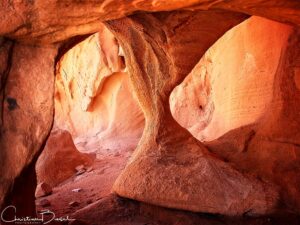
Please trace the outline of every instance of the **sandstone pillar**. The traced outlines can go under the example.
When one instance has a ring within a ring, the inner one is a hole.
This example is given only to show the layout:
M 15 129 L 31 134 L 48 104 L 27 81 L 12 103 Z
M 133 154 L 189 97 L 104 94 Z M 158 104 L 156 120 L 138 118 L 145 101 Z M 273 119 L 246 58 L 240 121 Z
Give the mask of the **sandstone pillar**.
M 246 213 L 261 214 L 269 213 L 274 209 L 277 199 L 276 187 L 242 174 L 210 153 L 204 146 L 174 120 L 171 114 L 169 104 L 169 96 L 174 87 L 182 82 L 208 48 L 225 32 L 245 19 L 244 15 L 236 13 L 216 11 L 178 12 L 152 14 L 140 14 L 113 21 L 107 22 L 107 26 L 113 31 L 124 50 L 126 61 L 132 84 L 144 113 L 146 122 L 144 133 L 138 146 L 130 162 L 114 184 L 114 191 L 122 196 L 162 206 L 194 211 L 235 215 Z

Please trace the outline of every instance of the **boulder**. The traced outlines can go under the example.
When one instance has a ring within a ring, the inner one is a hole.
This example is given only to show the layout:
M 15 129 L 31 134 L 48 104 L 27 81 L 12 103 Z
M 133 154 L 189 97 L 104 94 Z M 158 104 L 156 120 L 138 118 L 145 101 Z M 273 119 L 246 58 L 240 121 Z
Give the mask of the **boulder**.
M 36 189 L 35 196 L 37 198 L 49 195 L 52 193 L 52 189 L 47 183 L 41 182 L 43 183 L 38 184 Z
M 300 119 L 299 115 L 300 107 L 298 103 L 300 100 L 300 92 L 296 84 L 297 68 L 300 67 L 300 30 L 293 30 L 290 35 L 281 52 L 274 79 L 272 100 L 269 106 L 261 117 L 256 123 L 234 129 L 215 140 L 206 143 L 210 150 L 243 171 L 254 174 L 262 179 L 267 179 L 280 187 L 279 191 L 281 198 L 279 207 L 283 207 L 289 211 L 300 214 L 300 190 L 299 186 L 300 180 L 300 134 L 299 130 L 300 124 Z
M 224 35 L 212 46 L 209 49 L 182 83 L 174 89 L 170 97 L 170 105 L 172 114 L 179 124 L 189 130 L 198 140 L 205 141 L 213 140 L 221 136 L 229 131 L 255 122 L 259 120 L 269 108 L 272 100 L 274 88 L 274 81 L 278 65 L 281 57 L 280 52 L 284 50 L 292 29 L 291 26 L 259 17 L 252 17 L 233 28 Z M 264 31 L 268 29 L 268 34 Z
M 93 159 L 89 154 L 80 153 L 76 148 L 73 142 L 71 134 L 67 131 L 63 130 L 57 130 L 52 132 L 48 139 L 45 147 L 37 162 L 36 167 L 37 179 L 39 183 L 43 182 L 48 184 L 52 187 L 56 186 L 63 181 L 73 176 L 76 172 L 76 167 L 79 165 L 89 166 L 93 163 Z
M 155 14 L 140 14 L 117 20 L 107 22 L 108 27 L 112 30 L 120 42 L 124 52 L 134 90 L 144 113 L 146 123 L 143 135 L 140 142 L 131 159 L 114 184 L 113 189 L 120 196 L 166 207 L 194 211 L 230 215 L 242 215 L 248 212 L 261 216 L 275 211 L 279 198 L 277 186 L 269 182 L 241 172 L 209 152 L 207 148 L 174 120 L 169 107 L 169 97 L 173 89 L 184 80 L 208 48 L 228 30 L 245 19 L 244 15 L 230 12 L 198 11 L 196 12 L 175 12 Z

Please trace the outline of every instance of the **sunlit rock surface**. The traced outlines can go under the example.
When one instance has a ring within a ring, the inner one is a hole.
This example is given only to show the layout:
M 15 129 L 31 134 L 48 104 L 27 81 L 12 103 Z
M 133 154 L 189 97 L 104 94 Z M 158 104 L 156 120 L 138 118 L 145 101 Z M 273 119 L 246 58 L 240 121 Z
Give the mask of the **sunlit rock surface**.
M 79 149 L 83 151 L 104 151 L 108 149 L 112 149 L 116 150 L 122 146 L 126 148 L 134 148 L 143 130 L 144 122 L 144 117 L 136 100 L 129 82 L 129 75 L 125 72 L 126 66 L 122 52 L 114 36 L 106 28 L 102 26 L 101 31 L 91 36 L 68 51 L 62 58 L 58 64 L 57 69 L 55 99 L 55 127 L 69 130 L 72 134 Z
M 231 130 L 257 121 L 269 109 L 274 90 L 274 81 L 282 51 L 284 51 L 289 36 L 293 27 L 259 17 L 252 17 L 229 31 L 209 49 L 184 82 L 175 88 L 170 98 L 171 111 L 176 120 L 196 137 L 200 140 L 210 141 L 216 138 Z
M 218 139 L 206 144 L 211 150 L 219 155 L 226 160 L 232 163 L 241 170 L 256 174 L 256 175 L 269 180 L 277 184 L 281 187 L 280 192 L 283 207 L 291 211 L 300 213 L 300 191 L 299 187 L 300 175 L 299 166 L 300 138 L 299 127 L 300 123 L 299 118 L 299 101 L 300 93 L 297 85 L 297 81 L 300 55 L 299 42 L 300 44 L 299 33 L 299 29 L 295 29 L 291 34 L 285 47 L 280 54 L 280 59 L 277 67 L 274 81 L 272 101 L 270 105 L 262 117 L 255 123 L 242 128 L 238 128 L 229 132 Z
M 257 215 L 272 213 L 275 209 L 279 198 L 276 185 L 241 172 L 209 152 L 206 147 L 183 128 L 173 119 L 169 105 L 169 97 L 174 87 L 181 83 L 209 47 L 228 30 L 245 19 L 243 15 L 238 13 L 210 12 L 176 12 L 160 14 L 141 14 L 113 21 L 107 22 L 108 26 L 116 35 L 124 51 L 133 86 L 145 116 L 145 129 L 141 140 L 128 164 L 114 184 L 113 190 L 121 196 L 161 206 L 199 212 L 216 213 L 228 215 L 241 215 L 248 212 Z

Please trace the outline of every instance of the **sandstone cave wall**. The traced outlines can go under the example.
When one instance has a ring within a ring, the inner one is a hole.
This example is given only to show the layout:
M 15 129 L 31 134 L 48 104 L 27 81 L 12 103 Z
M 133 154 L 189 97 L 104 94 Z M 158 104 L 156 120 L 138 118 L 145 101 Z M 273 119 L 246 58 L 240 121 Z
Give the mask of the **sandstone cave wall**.
M 190 131 L 197 139 L 208 141 L 217 138 L 231 130 L 254 122 L 262 116 L 269 105 L 272 98 L 274 77 L 282 48 L 291 30 L 290 26 L 259 17 L 252 17 L 229 31 L 210 48 L 183 83 L 175 88 L 170 98 L 170 103 L 172 114 L 179 123 Z M 143 127 L 143 117 L 132 91 L 126 72 L 115 72 L 123 70 L 119 56 L 118 47 L 114 42 L 112 34 L 103 27 L 101 32 L 91 36 L 71 49 L 60 61 L 56 80 L 55 109 L 56 107 L 55 125 L 60 128 L 66 129 L 72 132 L 74 138 L 81 137 L 96 136 L 103 142 L 108 143 L 107 138 L 117 135 L 121 137 L 133 137 L 138 138 L 141 134 Z M 101 39 L 107 46 L 107 53 L 101 49 Z M 79 149 L 84 150 L 84 146 L 78 145 Z M 79 138 L 78 142 L 83 140 Z
M 114 36 L 103 26 L 102 26 L 99 32 L 91 36 L 68 51 L 59 62 L 57 68 L 57 73 L 55 85 L 55 128 L 70 130 L 74 139 L 76 139 L 79 150 L 86 151 L 95 151 L 100 148 L 104 149 L 111 148 L 116 148 L 120 145 L 126 145 L 135 146 L 143 130 L 144 122 L 144 118 L 137 101 L 133 94 L 131 85 L 129 83 L 129 75 L 125 72 L 126 67 L 122 52 Z
M 55 57 L 57 53 L 57 46 L 51 46 L 44 47 L 34 46 L 29 46 L 13 42 L 9 40 L 5 40 L 0 43 L 1 47 L 1 103 L 0 156 L 0 205 L 5 202 L 19 206 L 20 210 L 30 215 L 34 212 L 34 191 L 36 184 L 36 180 L 34 164 L 43 146 L 52 127 L 53 120 L 54 106 L 53 96 L 54 90 L 54 79 L 53 72 Z M 24 197 L 29 201 L 24 201 Z
M 170 98 L 171 111 L 174 117 L 182 126 L 186 128 L 198 139 L 204 141 L 209 141 L 217 138 L 229 131 L 242 126 L 256 122 L 269 109 L 271 101 L 273 97 L 274 85 L 274 78 L 276 74 L 282 51 L 284 51 L 288 38 L 293 28 L 287 25 L 259 17 L 252 17 L 230 30 L 215 43 L 205 54 L 193 70 L 187 77 L 184 82 L 175 88 Z

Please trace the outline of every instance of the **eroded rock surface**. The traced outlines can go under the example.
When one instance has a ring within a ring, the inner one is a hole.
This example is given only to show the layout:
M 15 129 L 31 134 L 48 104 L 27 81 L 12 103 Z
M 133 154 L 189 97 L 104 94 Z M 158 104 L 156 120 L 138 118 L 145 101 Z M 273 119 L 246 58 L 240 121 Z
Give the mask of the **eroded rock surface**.
M 281 53 L 279 63 L 276 71 L 274 83 L 274 91 L 271 105 L 260 120 L 256 121 L 256 123 L 248 126 L 236 129 L 226 134 L 220 138 L 207 144 L 211 150 L 234 164 L 243 171 L 254 173 L 261 177 L 266 178 L 281 186 L 282 206 L 287 208 L 292 211 L 300 213 L 299 164 L 299 142 L 300 138 L 299 127 L 300 123 L 299 118 L 299 103 L 300 93 L 297 87 L 295 79 L 299 65 L 300 52 L 299 45 L 300 41 L 299 37 L 299 29 L 295 29 L 290 36 L 286 46 Z
M 188 129 L 197 139 L 206 141 L 213 140 L 233 129 L 255 122 L 269 109 L 273 94 L 274 88 L 274 81 L 282 51 L 284 51 L 290 34 L 292 30 L 291 26 L 269 20 L 259 17 L 251 17 L 229 31 L 212 46 L 205 54 L 190 74 L 179 86 L 175 88 L 170 97 L 170 103 L 172 114 L 177 121 L 184 127 Z
M 38 184 L 35 192 L 35 197 L 37 198 L 49 195 L 52 193 L 52 190 L 51 186 L 44 182 L 42 182 Z
M 72 135 L 67 131 L 61 130 L 53 131 L 48 139 L 45 147 L 37 162 L 36 167 L 37 177 L 38 183 L 45 183 L 53 187 L 60 183 L 68 178 L 72 177 L 76 172 L 76 167 L 80 165 L 90 166 L 93 160 L 91 156 L 79 152 L 76 148 L 73 142 Z
M 257 17 L 252 17 L 227 33 L 208 51 L 184 82 L 175 89 L 171 99 L 171 106 L 174 116 L 183 126 L 187 128 L 200 140 L 214 140 L 206 144 L 212 151 L 220 156 L 225 160 L 233 163 L 238 169 L 272 181 L 281 187 L 281 206 L 295 212 L 299 212 L 299 179 L 297 174 L 299 162 L 298 157 L 299 132 L 296 128 L 298 123 L 295 117 L 299 110 L 293 101 L 297 101 L 299 89 L 297 85 L 299 48 L 298 43 L 299 33 L 289 26 Z M 214 141 L 219 135 L 225 133 L 225 135 Z M 191 116 L 186 116 L 187 111 Z M 268 28 L 269 33 L 265 33 Z M 230 50 L 226 48 L 230 45 Z M 238 43 L 242 43 L 240 47 Z
M 64 40 L 74 36 L 97 32 L 102 21 L 120 18 L 133 13 L 143 11 L 151 12 L 160 11 L 168 11 L 181 9 L 192 10 L 198 9 L 202 10 L 215 9 L 223 9 L 237 11 L 252 15 L 264 16 L 278 21 L 296 24 L 300 24 L 299 10 L 300 4 L 298 1 L 290 0 L 275 0 L 271 1 L 263 0 L 205 0 L 189 0 L 185 1 L 179 0 L 134 0 L 130 1 L 120 0 L 112 0 L 82 1 L 79 2 L 69 1 L 68 2 L 35 0 L 36 1 L 7 1 L 1 1 L 0 15 L 2 15 L 2 19 L 0 23 L 0 35 L 5 35 L 11 38 L 21 40 L 25 42 L 53 43 Z
M 78 148 L 82 151 L 104 151 L 109 148 L 112 152 L 124 148 L 134 148 L 140 138 L 144 125 L 144 118 L 137 101 L 133 95 L 132 89 L 129 83 L 129 75 L 125 72 L 126 66 L 122 55 L 122 51 L 112 33 L 102 25 L 99 32 L 91 36 L 68 51 L 58 63 L 56 80 L 55 103 L 55 127 L 68 130 L 72 133 Z
M 106 23 L 116 35 L 124 51 L 132 84 L 138 98 L 146 119 L 145 129 L 141 140 L 131 160 L 114 185 L 114 191 L 122 196 L 158 205 L 195 211 L 233 215 L 240 215 L 247 212 L 255 214 L 263 214 L 272 212 L 277 204 L 278 197 L 276 187 L 263 181 L 242 174 L 235 170 L 227 164 L 209 153 L 202 143 L 194 138 L 174 120 L 171 114 L 169 104 L 169 96 L 174 87 L 184 79 L 205 52 L 223 33 L 246 18 L 242 15 L 237 13 L 219 12 L 180 12 L 153 14 L 142 14 Z
M 258 128 L 241 138 L 243 149 L 251 149 L 252 138 L 257 149 L 267 149 L 271 151 L 251 151 L 249 164 L 245 164 L 245 172 L 250 171 L 248 165 L 253 163 L 255 172 L 263 175 L 263 181 L 241 173 L 209 153 L 204 145 L 199 142 L 173 120 L 168 104 L 170 91 L 184 79 L 207 49 L 226 31 L 243 20 L 245 15 L 232 12 L 236 11 L 252 15 L 258 15 L 294 25 L 300 25 L 299 1 L 289 0 L 266 1 L 262 0 L 235 0 L 151 1 L 47 1 L 37 0 L 35 1 L 2 1 L 0 9 L 0 35 L 13 39 L 16 43 L 12 50 L 12 41 L 0 38 L 1 51 L 0 55 L 1 89 L 2 98 L 1 111 L 2 118 L 0 144 L 1 155 L 0 170 L 1 174 L 0 201 L 1 206 L 5 197 L 7 204 L 13 203 L 26 211 L 34 212 L 34 206 L 27 203 L 33 203 L 34 165 L 36 157 L 50 131 L 53 115 L 53 91 L 54 59 L 56 55 L 56 48 L 49 45 L 61 41 L 70 42 L 71 37 L 92 33 L 99 31 L 101 21 L 118 18 L 135 12 L 148 11 L 166 11 L 178 9 L 193 10 L 197 9 L 210 10 L 202 12 L 179 12 L 151 14 L 141 14 L 109 23 L 110 29 L 114 30 L 124 49 L 131 79 L 146 118 L 146 128 L 139 146 L 131 162 L 115 184 L 115 191 L 124 196 L 155 204 L 189 210 L 228 214 L 241 214 L 246 212 L 262 214 L 270 212 L 274 209 L 278 196 L 274 185 L 265 183 L 265 178 L 279 184 L 283 178 L 288 186 L 288 194 L 283 193 L 283 198 L 290 207 L 298 205 L 297 199 L 292 201 L 292 196 L 298 196 L 297 177 L 297 152 L 299 136 L 299 111 L 297 107 L 299 80 L 297 41 L 297 32 L 291 41 L 287 55 L 282 55 L 280 70 L 287 71 L 289 79 L 275 79 L 276 87 L 273 98 L 274 110 L 262 120 Z M 265 159 L 272 151 L 286 149 L 281 146 L 295 151 L 286 150 L 290 155 L 281 167 L 273 167 L 284 159 L 286 155 L 279 153 L 282 158 L 272 158 L 272 163 Z M 243 166 L 239 165 L 239 157 L 228 157 L 242 171 Z M 210 148 L 219 154 L 217 144 L 211 144 Z M 274 179 L 273 169 L 279 169 L 275 173 L 282 177 Z M 95 97 L 93 91 L 91 95 L 87 94 L 88 102 Z M 210 11 L 214 9 L 230 10 L 232 14 L 225 11 Z M 83 104 L 86 110 L 90 109 L 91 104 Z M 30 200 L 24 202 L 23 194 Z M 294 182 L 288 183 L 288 179 Z
M 5 81 L 2 85 L 1 90 L 3 98 L 1 106 L 1 113 L 0 160 L 0 171 L 1 175 L 0 180 L 0 205 L 2 205 L 6 195 L 11 194 L 6 203 L 14 204 L 20 208 L 20 212 L 23 210 L 31 215 L 34 210 L 34 206 L 32 202 L 34 199 L 35 180 L 34 165 L 36 158 L 50 131 L 53 119 L 53 102 L 54 80 L 53 74 L 54 60 L 57 51 L 55 47 L 43 47 L 25 46 L 21 44 L 14 44 L 13 49 L 10 49 L 11 58 L 8 59 L 8 67 L 3 75 L 5 76 Z M 21 175 L 20 181 L 14 180 Z M 13 186 L 14 183 L 18 185 Z

